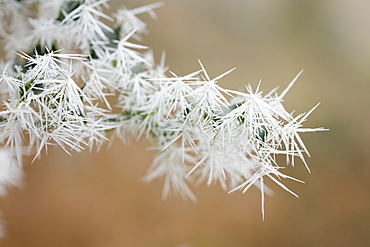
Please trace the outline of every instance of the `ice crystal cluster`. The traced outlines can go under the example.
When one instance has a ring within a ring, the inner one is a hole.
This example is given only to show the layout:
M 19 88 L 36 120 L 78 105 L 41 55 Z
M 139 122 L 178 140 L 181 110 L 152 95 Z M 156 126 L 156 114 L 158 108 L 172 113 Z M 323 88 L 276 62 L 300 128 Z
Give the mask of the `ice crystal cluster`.
M 11 166 L 22 165 L 22 155 L 31 154 L 36 158 L 51 145 L 58 145 L 67 152 L 74 150 L 80 151 L 97 147 L 107 140 L 106 132 L 115 132 L 124 142 L 131 138 L 147 137 L 158 152 L 144 180 L 148 181 L 164 177 L 163 197 L 174 191 L 185 198 L 196 199 L 188 186 L 189 181 L 203 181 L 209 184 L 218 183 L 228 192 L 239 190 L 246 191 L 252 184 L 260 188 L 263 202 L 265 192 L 264 179 L 268 178 L 295 195 L 280 182 L 284 178 L 295 179 L 282 173 L 281 168 L 287 165 L 293 165 L 296 157 L 306 164 L 304 156 L 309 154 L 299 134 L 323 130 L 319 128 L 304 128 L 303 123 L 312 111 L 296 115 L 286 111 L 282 103 L 284 97 L 299 75 L 279 95 L 276 89 L 264 95 L 260 90 L 247 85 L 244 93 L 222 88 L 217 82 L 233 70 L 226 71 L 212 80 L 199 60 L 199 70 L 183 76 L 167 71 L 163 57 L 159 64 L 155 64 L 152 53 L 146 46 L 139 44 L 141 35 L 146 31 L 146 26 L 136 15 L 147 13 L 155 17 L 153 10 L 162 4 L 158 3 L 130 10 L 122 8 L 109 15 L 105 13 L 109 7 L 108 0 L 0 0 L 0 33 L 3 43 L 4 60 L 1 65 L 1 82 L 0 142 L 12 156 Z M 285 164 L 277 164 L 276 156 L 286 156 Z

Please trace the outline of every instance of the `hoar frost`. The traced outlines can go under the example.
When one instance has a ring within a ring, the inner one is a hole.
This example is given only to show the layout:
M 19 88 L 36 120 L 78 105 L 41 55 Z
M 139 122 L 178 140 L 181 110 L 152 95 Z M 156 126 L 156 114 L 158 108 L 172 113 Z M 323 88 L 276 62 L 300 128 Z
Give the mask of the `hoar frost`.
M 10 1 L 0 1 L 0 36 L 5 42 L 6 59 L 1 65 L 2 73 L 0 77 L 2 108 L 0 114 L 0 142 L 11 152 L 13 163 L 22 164 L 22 156 L 32 152 L 36 158 L 51 145 L 58 145 L 66 151 L 97 147 L 107 140 L 105 132 L 112 131 L 123 141 L 128 142 L 130 138 L 146 137 L 159 152 L 144 179 L 148 182 L 160 177 L 164 178 L 163 197 L 173 192 L 178 193 L 183 197 L 195 200 L 195 196 L 188 186 L 189 182 L 219 183 L 227 191 L 247 191 L 253 184 L 260 188 L 263 202 L 265 192 L 264 179 L 267 177 L 292 194 L 296 195 L 281 183 L 282 178 L 297 180 L 282 173 L 280 168 L 293 164 L 296 156 L 307 166 L 304 155 L 309 155 L 299 133 L 325 130 L 321 128 L 304 128 L 303 124 L 316 106 L 306 113 L 295 115 L 287 111 L 282 104 L 283 98 L 302 72 L 298 74 L 280 95 L 275 89 L 265 95 L 249 86 L 242 92 L 226 89 L 217 82 L 233 70 L 227 71 L 212 80 L 201 62 L 199 70 L 182 77 L 167 71 L 163 55 L 160 64 L 155 64 L 152 52 L 145 46 L 138 43 L 141 34 L 146 32 L 146 24 L 137 18 L 137 14 L 148 13 L 155 17 L 153 10 L 163 4 L 159 3 L 130 10 L 123 8 L 109 16 L 103 12 L 109 5 L 107 0 Z M 279 154 L 286 157 L 284 164 L 277 164 L 276 158 Z M 116 95 L 114 105 L 108 96 Z

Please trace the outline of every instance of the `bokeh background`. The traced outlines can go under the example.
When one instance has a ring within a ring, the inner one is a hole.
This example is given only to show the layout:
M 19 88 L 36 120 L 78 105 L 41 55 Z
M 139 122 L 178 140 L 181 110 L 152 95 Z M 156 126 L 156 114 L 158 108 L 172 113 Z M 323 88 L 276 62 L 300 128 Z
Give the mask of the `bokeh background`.
M 317 103 L 322 102 L 305 124 L 309 127 L 326 127 L 331 131 L 302 135 L 312 157 L 308 159 L 311 175 L 299 161 L 294 168 L 287 168 L 286 173 L 305 181 L 305 185 L 286 180 L 286 185 L 301 196 L 297 199 L 277 186 L 271 185 L 276 195 L 266 198 L 266 218 L 262 222 L 259 190 L 254 188 L 245 194 L 227 194 L 217 185 L 209 187 L 202 185 L 192 187 L 198 198 L 198 202 L 183 201 L 180 197 L 172 196 L 166 200 L 161 200 L 162 180 L 146 184 L 141 180 L 151 163 L 154 153 L 147 150 L 149 144 L 142 140 L 127 147 L 117 140 L 103 147 L 101 151 L 74 153 L 72 157 L 53 147 L 39 160 L 25 166 L 26 175 L 24 188 L 9 188 L 9 194 L 0 200 L 0 209 L 8 230 L 7 238 L 0 242 L 0 246 L 21 247 L 65 246 L 116 247 L 216 247 L 273 246 L 370 246 L 370 126 L 370 2 L 363 0 L 231 0 L 225 1 L 203 0 L 166 0 L 164 6 L 156 11 L 159 17 L 156 21 L 143 14 L 142 19 L 147 22 L 150 34 L 143 37 L 143 44 L 150 46 L 158 58 L 164 49 L 170 69 L 181 76 L 199 69 L 197 58 L 202 61 L 210 75 L 214 77 L 236 66 L 236 70 L 219 81 L 223 87 L 242 90 L 245 84 L 256 85 L 262 78 L 262 89 L 266 92 L 279 85 L 282 90 L 301 69 L 305 71 L 285 99 L 286 109 L 306 112 Z M 132 8 L 155 2 L 147 0 L 110 1 L 113 9 L 122 4 Z

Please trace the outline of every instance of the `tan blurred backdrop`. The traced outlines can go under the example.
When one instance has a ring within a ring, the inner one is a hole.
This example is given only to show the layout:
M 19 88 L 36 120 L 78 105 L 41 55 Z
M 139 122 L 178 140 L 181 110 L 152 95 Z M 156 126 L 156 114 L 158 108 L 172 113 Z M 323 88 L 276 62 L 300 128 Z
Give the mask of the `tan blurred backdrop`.
M 199 202 L 183 201 L 180 197 L 172 196 L 165 201 L 161 199 L 162 181 L 158 180 L 148 185 L 141 181 L 155 153 L 146 150 L 149 144 L 142 141 L 127 147 L 115 140 L 110 147 L 104 146 L 100 152 L 86 152 L 69 156 L 59 149 L 51 149 L 39 160 L 26 166 L 25 186 L 21 189 L 10 188 L 8 196 L 0 200 L 1 217 L 7 222 L 8 236 L 0 244 L 8 247 L 99 246 L 156 247 L 216 247 L 273 246 L 370 246 L 370 155 L 370 96 L 370 2 L 362 0 L 231 0 L 225 1 L 203 0 L 166 0 L 164 6 L 156 11 L 159 17 L 156 21 L 143 14 L 143 19 L 148 23 L 149 35 L 144 36 L 143 43 L 153 48 L 157 58 L 164 49 L 167 54 L 167 63 L 176 74 L 183 75 L 199 69 L 197 59 L 201 60 L 212 77 L 216 76 L 235 66 L 235 71 L 220 81 L 221 86 L 233 89 L 241 89 L 248 83 L 255 87 L 261 78 L 264 92 L 280 85 L 282 90 L 301 69 L 306 70 L 286 98 L 286 109 L 306 112 L 317 103 L 322 103 L 305 124 L 309 127 L 327 127 L 329 132 L 302 135 L 313 157 L 308 159 L 312 174 L 308 173 L 299 161 L 294 168 L 286 168 L 287 173 L 307 183 L 302 184 L 286 181 L 287 185 L 301 197 L 297 199 L 273 184 L 275 196 L 266 198 L 266 214 L 264 223 L 261 218 L 259 191 L 254 188 L 245 194 L 227 194 L 217 186 L 192 186 Z M 147 0 L 128 0 L 124 1 L 110 1 L 113 9 L 121 4 L 133 8 L 154 2 Z

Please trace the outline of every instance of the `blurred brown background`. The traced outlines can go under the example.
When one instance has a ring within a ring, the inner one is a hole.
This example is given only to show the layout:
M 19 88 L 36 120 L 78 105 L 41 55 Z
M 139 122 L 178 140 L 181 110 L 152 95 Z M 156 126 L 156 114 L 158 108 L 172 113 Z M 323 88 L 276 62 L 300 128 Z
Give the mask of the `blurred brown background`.
M 261 218 L 259 191 L 255 187 L 245 194 L 227 194 L 217 186 L 192 186 L 199 202 L 182 201 L 181 197 L 173 196 L 165 201 L 161 199 L 162 181 L 156 181 L 148 185 L 141 181 L 155 153 L 146 150 L 148 144 L 142 141 L 125 148 L 117 139 L 110 148 L 105 147 L 99 152 L 85 152 L 69 156 L 59 149 L 52 149 L 38 161 L 26 166 L 25 188 L 10 188 L 9 195 L 0 201 L 1 216 L 7 223 L 8 235 L 0 245 L 14 247 L 73 246 L 177 247 L 311 246 L 370 246 L 370 158 L 369 154 L 370 128 L 370 2 L 362 0 L 280 0 L 231 0 L 225 1 L 203 0 L 166 0 L 164 6 L 156 11 L 160 19 L 154 20 L 145 15 L 141 16 L 148 24 L 150 35 L 144 36 L 143 43 L 153 48 L 157 57 L 165 49 L 170 69 L 181 76 L 199 69 L 197 59 L 201 59 L 210 75 L 214 77 L 233 67 L 238 68 L 219 82 L 222 86 L 233 89 L 242 89 L 248 83 L 255 87 L 261 78 L 264 92 L 280 85 L 282 90 L 301 69 L 306 70 L 286 98 L 285 104 L 288 110 L 307 111 L 317 103 L 322 103 L 305 124 L 309 127 L 327 127 L 329 132 L 302 135 L 313 157 L 308 159 L 312 174 L 308 173 L 300 162 L 293 168 L 287 168 L 286 173 L 307 182 L 303 184 L 287 181 L 286 185 L 301 196 L 297 199 L 273 184 L 275 196 L 266 198 L 266 215 L 264 223 Z M 111 1 L 112 8 L 124 3 L 129 9 L 154 2 L 147 0 L 128 0 L 124 1 Z

